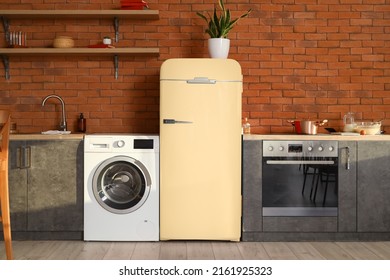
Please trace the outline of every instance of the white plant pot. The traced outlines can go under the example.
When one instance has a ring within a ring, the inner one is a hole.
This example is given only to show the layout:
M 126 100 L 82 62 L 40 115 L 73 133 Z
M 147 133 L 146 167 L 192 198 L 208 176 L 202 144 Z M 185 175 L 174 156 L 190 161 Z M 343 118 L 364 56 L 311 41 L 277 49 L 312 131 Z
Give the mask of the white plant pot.
M 211 58 L 220 58 L 225 59 L 228 57 L 230 46 L 230 40 L 225 38 L 211 38 L 209 39 L 208 40 L 208 46 L 209 54 Z

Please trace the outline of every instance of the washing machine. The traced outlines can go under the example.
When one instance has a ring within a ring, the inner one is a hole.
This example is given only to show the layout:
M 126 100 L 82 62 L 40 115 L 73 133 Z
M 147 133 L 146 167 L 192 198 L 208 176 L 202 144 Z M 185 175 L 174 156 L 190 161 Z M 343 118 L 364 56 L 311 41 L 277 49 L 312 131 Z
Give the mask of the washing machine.
M 159 241 L 159 136 L 153 135 L 109 135 L 92 134 L 84 136 L 84 240 L 93 241 Z

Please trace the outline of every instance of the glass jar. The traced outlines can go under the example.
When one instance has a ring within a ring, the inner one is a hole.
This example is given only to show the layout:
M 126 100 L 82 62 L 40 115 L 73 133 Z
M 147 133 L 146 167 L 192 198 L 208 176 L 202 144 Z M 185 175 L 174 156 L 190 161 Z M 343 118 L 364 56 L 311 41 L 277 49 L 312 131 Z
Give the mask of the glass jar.
M 354 114 L 353 112 L 349 112 L 345 114 L 343 118 L 344 127 L 343 130 L 345 132 L 352 132 L 354 131 L 355 123 Z

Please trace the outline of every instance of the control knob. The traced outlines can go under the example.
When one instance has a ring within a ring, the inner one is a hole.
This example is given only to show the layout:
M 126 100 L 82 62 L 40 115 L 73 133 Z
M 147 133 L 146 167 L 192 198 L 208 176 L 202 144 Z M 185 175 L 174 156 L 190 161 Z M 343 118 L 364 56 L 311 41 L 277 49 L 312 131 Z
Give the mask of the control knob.
M 273 151 L 274 147 L 273 149 L 273 146 L 269 146 L 268 149 L 269 151 Z
M 120 149 L 121 148 L 125 146 L 125 141 L 121 140 L 120 139 L 117 143 L 117 145 Z
M 284 149 L 283 145 L 282 147 L 281 145 L 279 148 L 279 151 L 283 151 Z
M 318 151 L 322 152 L 324 150 L 323 146 L 319 146 L 318 149 Z
M 307 148 L 309 152 L 313 151 L 313 147 L 311 146 L 310 146 Z
M 334 147 L 332 146 L 331 146 L 328 148 L 330 152 L 334 151 Z

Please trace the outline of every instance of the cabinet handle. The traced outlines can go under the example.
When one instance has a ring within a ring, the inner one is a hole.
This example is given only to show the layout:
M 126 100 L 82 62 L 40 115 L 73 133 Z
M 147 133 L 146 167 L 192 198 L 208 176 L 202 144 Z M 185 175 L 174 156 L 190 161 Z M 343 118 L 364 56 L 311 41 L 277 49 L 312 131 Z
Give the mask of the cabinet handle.
M 31 167 L 31 147 L 29 146 L 25 147 L 19 147 L 17 150 L 18 155 L 17 166 L 20 169 L 26 169 Z
M 344 149 L 346 149 L 346 154 L 347 158 L 346 163 L 346 169 L 349 170 L 350 170 L 350 148 L 348 146 Z

